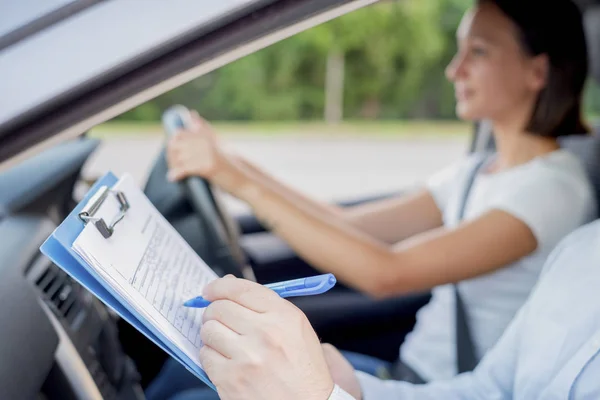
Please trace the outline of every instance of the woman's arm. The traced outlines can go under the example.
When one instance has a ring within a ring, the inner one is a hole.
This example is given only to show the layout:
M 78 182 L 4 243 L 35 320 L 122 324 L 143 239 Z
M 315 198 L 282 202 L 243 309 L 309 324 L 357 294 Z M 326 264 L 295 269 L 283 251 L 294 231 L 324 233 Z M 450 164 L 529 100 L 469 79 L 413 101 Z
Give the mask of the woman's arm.
M 246 169 L 257 185 L 275 187 L 278 193 L 284 193 L 288 199 L 296 204 L 304 204 L 304 208 L 311 208 L 321 213 L 330 214 L 335 217 L 340 218 L 367 234 L 386 243 L 393 244 L 417 234 L 439 227 L 443 225 L 442 215 L 433 198 L 427 190 L 422 190 L 402 196 L 374 201 L 349 207 L 341 207 L 313 200 L 274 178 L 244 158 L 238 156 L 234 156 L 239 168 Z
M 216 142 L 216 137 L 205 121 L 198 118 L 191 129 L 176 136 L 170 142 L 167 156 L 170 168 L 169 177 L 175 180 L 194 175 L 203 176 L 252 206 L 258 218 L 285 240 L 299 255 L 318 269 L 336 274 L 340 281 L 359 290 L 378 297 L 428 289 L 437 285 L 466 279 L 493 271 L 521 258 L 535 250 L 538 242 L 526 223 L 506 212 L 498 210 L 489 212 L 452 230 L 439 227 L 391 245 L 364 232 L 338 213 L 319 207 L 308 201 L 300 201 L 296 195 L 273 180 L 267 180 L 235 159 L 224 154 Z M 430 195 L 423 192 L 414 204 L 427 204 L 430 211 L 434 208 L 434 202 Z M 430 222 L 441 225 L 441 216 L 438 209 Z M 406 215 L 407 221 L 418 216 Z
M 498 210 L 491 211 L 476 219 L 451 230 L 441 227 L 400 242 L 394 245 L 389 245 L 366 234 L 338 215 L 313 208 L 295 199 L 277 186 L 260 180 L 233 161 L 228 169 L 215 178 L 215 183 L 251 205 L 259 219 L 285 240 L 299 255 L 320 270 L 334 273 L 342 282 L 377 297 L 427 289 L 441 284 L 463 280 L 493 271 L 519 259 L 535 250 L 538 242 L 526 224 L 506 212 Z

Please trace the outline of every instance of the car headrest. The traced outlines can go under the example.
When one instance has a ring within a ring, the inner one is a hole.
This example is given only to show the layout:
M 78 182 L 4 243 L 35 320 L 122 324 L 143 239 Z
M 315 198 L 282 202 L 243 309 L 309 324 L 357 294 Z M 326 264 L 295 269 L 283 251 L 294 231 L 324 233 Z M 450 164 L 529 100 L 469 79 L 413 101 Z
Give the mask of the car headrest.
M 559 141 L 562 148 L 568 150 L 580 158 L 594 187 L 597 201 L 600 202 L 600 134 L 598 134 L 598 129 L 596 129 L 593 134 L 582 136 L 584 135 L 575 135 L 562 137 Z
M 597 83 L 600 83 L 600 4 L 597 4 L 587 7 L 583 15 L 584 19 L 584 24 L 588 49 L 589 63 L 590 65 L 589 70 L 589 74 L 595 79 Z

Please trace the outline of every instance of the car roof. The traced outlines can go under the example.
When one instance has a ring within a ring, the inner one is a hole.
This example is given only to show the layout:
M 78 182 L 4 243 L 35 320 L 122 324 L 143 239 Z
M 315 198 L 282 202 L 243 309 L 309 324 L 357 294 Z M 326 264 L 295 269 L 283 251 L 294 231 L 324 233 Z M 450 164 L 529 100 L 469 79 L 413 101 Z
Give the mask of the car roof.
M 176 0 L 154 2 L 140 13 L 140 1 L 105 1 L 85 2 L 88 7 L 71 10 L 71 15 L 52 18 L 53 23 L 43 23 L 47 16 L 78 2 L 62 0 L 46 1 L 19 1 L 9 8 L 9 12 L 2 16 L 0 33 L 13 25 L 13 30 L 5 33 L 4 51 L 0 52 L 1 93 L 11 93 L 10 98 L 3 98 L 0 110 L 0 127 L 49 101 L 73 91 L 94 79 L 101 79 L 117 69 L 123 70 L 127 63 L 131 69 L 138 63 L 143 63 L 145 57 L 155 57 L 159 54 L 152 51 L 160 47 L 162 52 L 168 51 L 168 43 L 173 42 L 195 29 L 208 26 L 226 18 L 240 9 L 259 3 L 259 0 L 222 0 L 218 1 Z M 42 3 L 43 7 L 32 7 L 28 3 Z M 15 25 L 18 21 L 25 23 L 20 27 Z M 37 14 L 39 8 L 46 14 Z

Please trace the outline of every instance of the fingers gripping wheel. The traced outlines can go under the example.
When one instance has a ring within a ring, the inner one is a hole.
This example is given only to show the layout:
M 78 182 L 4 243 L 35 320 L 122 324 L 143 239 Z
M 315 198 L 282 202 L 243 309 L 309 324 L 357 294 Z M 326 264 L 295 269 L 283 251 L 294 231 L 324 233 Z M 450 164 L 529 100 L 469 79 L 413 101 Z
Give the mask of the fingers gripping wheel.
M 205 255 L 207 264 L 217 271 L 256 281 L 252 268 L 247 264 L 245 256 L 238 242 L 238 230 L 235 222 L 225 210 L 218 195 L 207 180 L 199 177 L 188 177 L 181 181 L 182 188 L 185 194 L 199 218 L 201 234 L 208 244 L 211 254 Z M 173 137 L 180 130 L 190 126 L 192 119 L 191 112 L 185 107 L 178 104 L 167 109 L 162 115 L 162 123 L 168 137 Z

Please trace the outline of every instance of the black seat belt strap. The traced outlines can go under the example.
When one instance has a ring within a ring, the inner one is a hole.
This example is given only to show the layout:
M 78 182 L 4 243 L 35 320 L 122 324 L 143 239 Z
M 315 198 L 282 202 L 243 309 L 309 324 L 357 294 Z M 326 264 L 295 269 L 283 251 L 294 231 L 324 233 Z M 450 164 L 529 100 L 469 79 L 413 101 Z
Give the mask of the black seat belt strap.
M 465 306 L 463 301 L 457 284 L 454 284 L 455 302 L 456 336 L 456 347 L 457 367 L 458 373 L 472 371 L 476 366 L 478 362 L 478 358 L 475 353 L 475 348 L 471 331 L 469 328 Z M 460 200 L 458 212 L 458 221 L 463 221 L 466 206 L 472 186 L 479 171 L 487 159 L 486 155 L 481 156 L 470 171 Z

